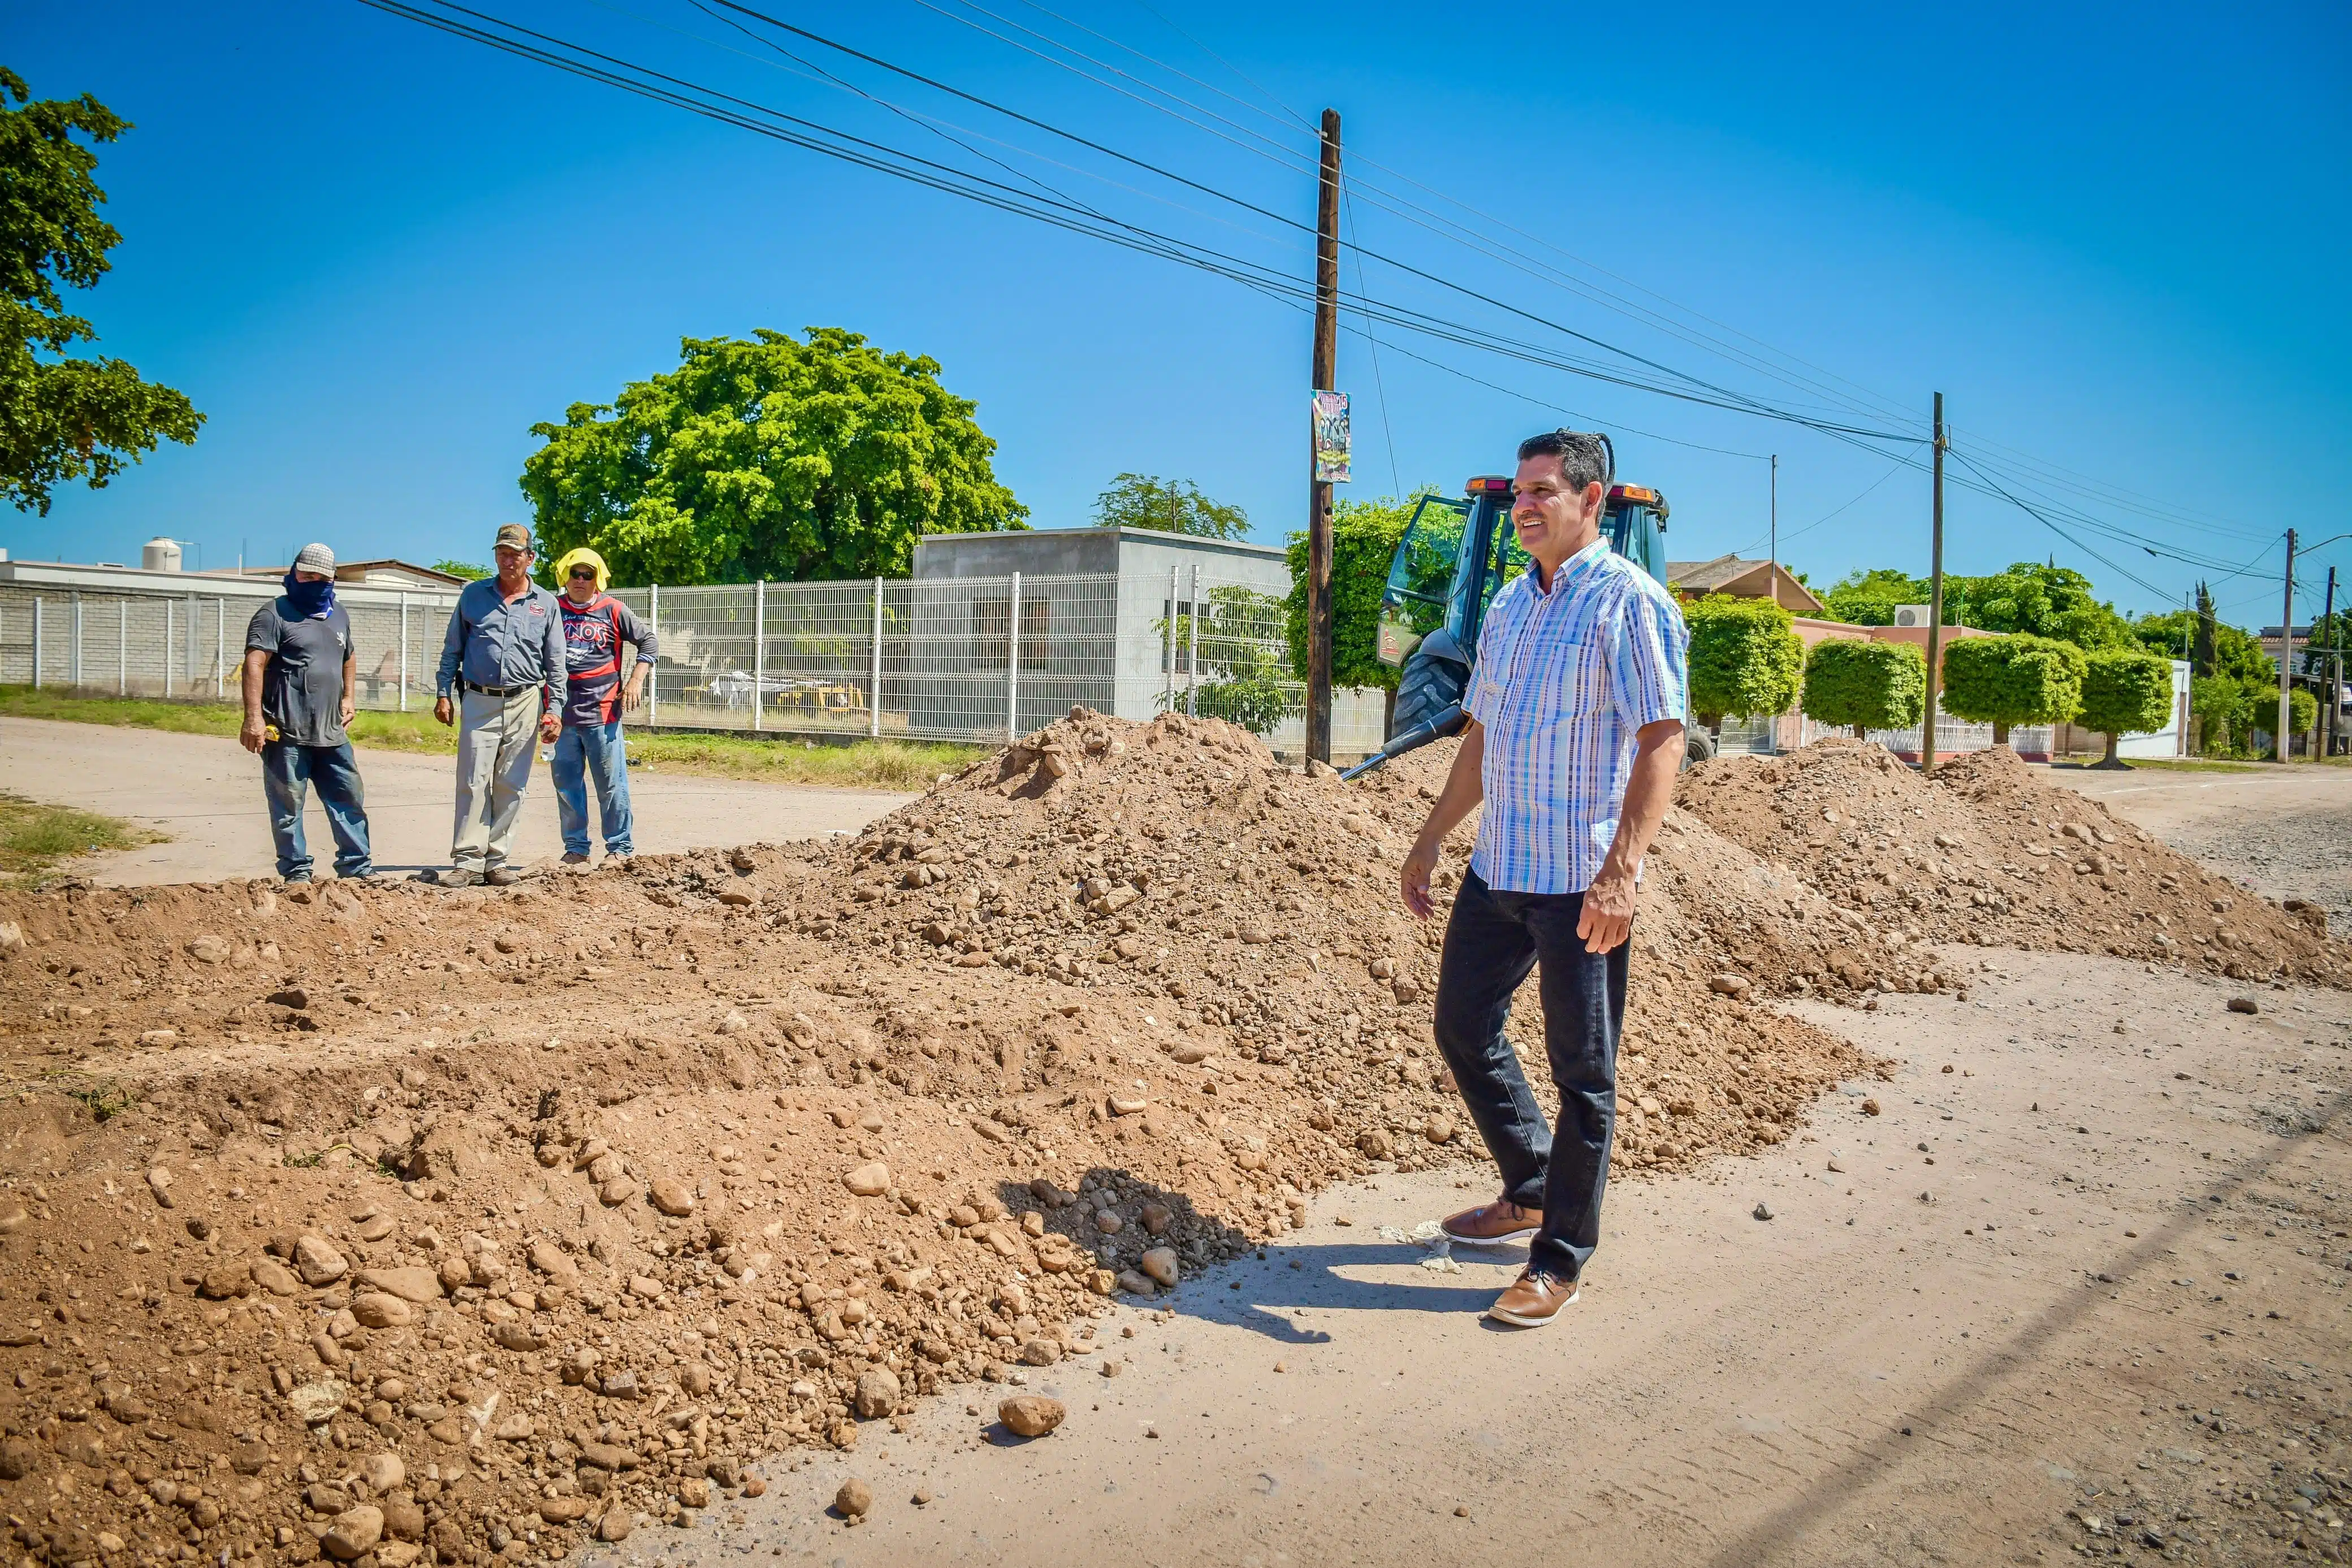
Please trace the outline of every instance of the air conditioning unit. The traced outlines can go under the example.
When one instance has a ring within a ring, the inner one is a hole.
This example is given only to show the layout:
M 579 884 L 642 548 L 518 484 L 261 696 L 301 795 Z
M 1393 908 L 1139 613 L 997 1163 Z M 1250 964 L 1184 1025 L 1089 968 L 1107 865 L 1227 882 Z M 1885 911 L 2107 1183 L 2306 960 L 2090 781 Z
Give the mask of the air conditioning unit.
M 1927 605 L 1900 605 L 1894 608 L 1892 625 L 1898 627 L 1926 627 L 1931 623 L 1931 607 Z

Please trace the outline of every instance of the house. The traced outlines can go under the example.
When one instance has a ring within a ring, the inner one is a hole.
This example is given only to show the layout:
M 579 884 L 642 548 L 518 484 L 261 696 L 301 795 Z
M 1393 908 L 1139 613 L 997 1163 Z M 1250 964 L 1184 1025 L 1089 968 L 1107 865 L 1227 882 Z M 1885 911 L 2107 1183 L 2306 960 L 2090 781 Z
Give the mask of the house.
M 1687 596 L 1718 593 L 1739 598 L 1771 599 L 1796 616 L 1819 616 L 1824 613 L 1823 602 L 1778 562 L 1727 555 L 1705 561 L 1669 561 L 1667 580 L 1670 586 Z
M 388 558 L 370 560 L 339 562 L 334 574 L 337 584 L 428 591 L 453 591 L 462 588 L 468 579 L 411 562 Z M 236 577 L 280 582 L 289 569 L 284 566 L 251 566 L 239 570 L 231 569 L 194 575 Z

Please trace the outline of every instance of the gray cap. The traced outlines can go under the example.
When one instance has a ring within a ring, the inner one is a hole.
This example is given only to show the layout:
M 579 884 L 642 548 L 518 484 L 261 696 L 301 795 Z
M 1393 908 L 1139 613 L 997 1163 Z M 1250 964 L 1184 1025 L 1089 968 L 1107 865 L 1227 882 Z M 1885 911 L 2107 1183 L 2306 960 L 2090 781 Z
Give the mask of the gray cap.
M 313 542 L 305 545 L 298 554 L 293 564 L 294 570 L 318 572 L 332 578 L 335 571 L 335 557 L 331 548 L 320 542 Z

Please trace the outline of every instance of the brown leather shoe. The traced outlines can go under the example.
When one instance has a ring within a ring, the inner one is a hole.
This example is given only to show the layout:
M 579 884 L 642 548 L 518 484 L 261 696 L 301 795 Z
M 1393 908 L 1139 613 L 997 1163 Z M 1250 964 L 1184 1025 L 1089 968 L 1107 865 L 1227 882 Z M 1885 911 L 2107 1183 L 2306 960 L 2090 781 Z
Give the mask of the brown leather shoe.
M 1565 1307 L 1579 1300 L 1579 1285 L 1575 1280 L 1565 1280 L 1529 1269 L 1487 1309 L 1486 1317 L 1518 1327 L 1538 1327 L 1549 1322 Z
M 525 873 L 510 865 L 501 865 L 484 873 L 483 881 L 491 886 L 505 887 L 516 885 L 525 880 Z
M 1461 1244 L 1484 1246 L 1503 1244 L 1533 1235 L 1539 1227 L 1542 1212 L 1503 1200 L 1460 1212 L 1442 1221 L 1442 1228 L 1447 1239 Z

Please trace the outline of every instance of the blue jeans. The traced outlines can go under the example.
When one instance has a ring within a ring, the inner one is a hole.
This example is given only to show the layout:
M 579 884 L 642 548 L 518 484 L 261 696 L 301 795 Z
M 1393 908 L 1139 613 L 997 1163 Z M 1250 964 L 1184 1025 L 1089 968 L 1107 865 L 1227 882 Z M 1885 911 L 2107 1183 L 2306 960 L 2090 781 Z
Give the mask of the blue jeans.
M 1434 1033 L 1473 1119 L 1503 1175 L 1505 1198 L 1544 1216 L 1530 1247 L 1530 1267 L 1567 1281 L 1576 1279 L 1596 1249 L 1614 1121 L 1614 1064 L 1625 1002 L 1630 940 L 1601 956 L 1590 953 L 1576 934 L 1583 895 L 1496 892 L 1467 869 L 1446 930 L 1434 1008 Z M 1562 1104 L 1557 1130 L 1548 1128 L 1505 1030 L 1513 993 L 1538 963 L 1549 1066 Z
M 564 724 L 555 746 L 550 772 L 558 800 L 561 831 L 566 852 L 585 855 L 590 850 L 585 783 L 593 776 L 607 853 L 624 855 L 634 853 L 625 747 L 619 719 L 604 724 Z
M 309 878 L 313 866 L 304 834 L 303 817 L 308 789 L 314 783 L 336 845 L 335 870 L 341 877 L 365 875 L 371 869 L 371 852 L 362 782 L 351 745 L 311 747 L 283 740 L 266 743 L 261 753 L 278 874 L 285 879 Z

